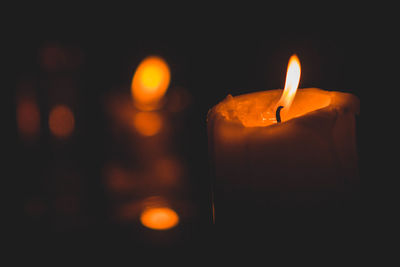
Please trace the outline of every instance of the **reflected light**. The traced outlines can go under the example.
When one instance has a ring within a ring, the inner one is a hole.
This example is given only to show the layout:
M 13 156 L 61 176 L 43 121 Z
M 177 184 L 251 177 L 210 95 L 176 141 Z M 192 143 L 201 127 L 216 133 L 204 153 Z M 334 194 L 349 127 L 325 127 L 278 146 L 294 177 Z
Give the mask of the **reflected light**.
M 37 137 L 39 133 L 40 129 L 40 119 L 39 108 L 37 104 L 33 99 L 25 97 L 21 97 L 18 101 L 17 106 L 17 124 L 20 135 L 24 138 L 28 139 L 32 139 Z
M 161 57 L 151 56 L 146 58 L 141 62 L 136 70 L 132 81 L 131 88 L 132 96 L 135 104 L 139 109 L 146 110 L 152 110 L 156 109 L 160 106 L 160 102 L 165 94 L 170 82 L 170 72 L 169 68 L 167 64 Z
M 74 116 L 70 108 L 65 105 L 57 105 L 50 111 L 49 118 L 49 126 L 51 133 L 55 136 L 59 138 L 65 138 L 69 137 L 72 133 L 74 129 L 75 123 Z
M 153 136 L 155 135 L 161 130 L 162 126 L 162 119 L 160 115 L 156 112 L 141 111 L 143 112 L 139 112 L 134 115 L 133 123 L 135 128 L 141 135 L 146 136 Z
M 178 224 L 179 220 L 179 218 L 176 212 L 170 208 L 166 207 L 155 207 L 151 208 L 146 208 L 142 213 L 140 217 L 140 220 L 143 225 L 148 228 L 158 230 L 166 230 L 172 228 Z

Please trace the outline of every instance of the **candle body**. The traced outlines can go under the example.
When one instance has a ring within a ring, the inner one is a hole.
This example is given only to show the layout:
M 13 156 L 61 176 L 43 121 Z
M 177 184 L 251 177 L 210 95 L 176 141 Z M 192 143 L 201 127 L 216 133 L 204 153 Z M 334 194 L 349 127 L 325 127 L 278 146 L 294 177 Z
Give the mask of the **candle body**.
M 287 120 L 280 123 L 271 123 L 266 126 L 253 126 L 253 121 L 246 121 L 246 114 L 235 113 L 235 109 L 243 109 L 243 102 L 250 107 L 261 99 L 272 99 L 271 104 L 283 90 L 274 90 L 243 95 L 238 97 L 238 101 L 231 103 L 236 98 L 228 98 L 211 109 L 208 115 L 209 150 L 212 162 L 212 167 L 215 177 L 214 189 L 215 221 L 225 224 L 240 220 L 269 220 L 271 212 L 291 209 L 325 207 L 329 205 L 340 205 L 349 198 L 353 198 L 359 186 L 355 132 L 355 116 L 359 108 L 358 98 L 350 94 L 335 92 L 330 92 L 312 88 L 313 89 L 299 89 L 290 112 L 286 116 Z M 246 216 L 239 215 L 245 211 Z

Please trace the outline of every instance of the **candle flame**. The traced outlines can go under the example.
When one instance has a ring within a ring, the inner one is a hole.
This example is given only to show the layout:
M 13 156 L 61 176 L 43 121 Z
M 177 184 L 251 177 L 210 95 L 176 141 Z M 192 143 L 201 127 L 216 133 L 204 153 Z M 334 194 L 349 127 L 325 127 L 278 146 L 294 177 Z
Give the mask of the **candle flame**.
M 283 110 L 286 114 L 287 113 L 292 103 L 297 91 L 300 79 L 301 70 L 299 58 L 295 54 L 290 57 L 288 65 L 285 86 L 282 95 L 279 101 L 278 102 L 277 106 L 283 106 Z
M 132 96 L 135 104 L 139 109 L 144 110 L 154 110 L 160 106 L 160 102 L 167 90 L 170 80 L 170 72 L 169 68 L 167 64 L 161 57 L 151 56 L 144 59 L 139 65 L 136 70 L 132 81 L 131 88 Z

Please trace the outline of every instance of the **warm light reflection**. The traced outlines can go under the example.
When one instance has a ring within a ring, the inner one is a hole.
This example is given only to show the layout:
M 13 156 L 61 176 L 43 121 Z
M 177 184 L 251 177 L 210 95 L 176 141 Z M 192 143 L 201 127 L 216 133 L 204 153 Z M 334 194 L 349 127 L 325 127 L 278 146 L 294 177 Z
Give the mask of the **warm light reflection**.
M 143 225 L 151 229 L 160 230 L 166 230 L 171 228 L 177 225 L 179 221 L 179 218 L 176 212 L 172 209 L 168 207 L 153 207 L 149 208 L 146 208 L 142 213 L 140 217 L 140 220 Z
M 25 97 L 19 97 L 17 104 L 17 124 L 19 132 L 22 137 L 26 139 L 32 139 L 37 137 L 39 133 L 40 127 L 40 117 L 39 108 L 37 104 L 33 98 Z
M 74 129 L 75 123 L 74 116 L 70 108 L 65 105 L 57 105 L 50 111 L 49 118 L 49 127 L 52 134 L 59 138 L 66 138 L 71 135 Z
M 133 123 L 136 130 L 141 134 L 145 136 L 153 136 L 155 135 L 161 130 L 162 126 L 162 119 L 159 113 L 155 112 L 143 111 L 144 112 L 139 112 L 134 115 Z
M 291 105 L 296 94 L 296 93 L 299 83 L 301 71 L 300 62 L 297 56 L 298 55 L 292 55 L 289 60 L 287 71 L 286 80 L 284 90 L 280 99 L 278 102 L 277 106 L 283 106 L 283 109 L 285 113 L 287 113 Z
M 161 57 L 151 56 L 144 59 L 140 64 L 136 70 L 132 81 L 131 90 L 134 102 L 137 107 L 143 110 L 153 110 L 159 107 L 162 98 L 166 92 L 170 81 L 170 72 L 169 68 L 167 64 Z

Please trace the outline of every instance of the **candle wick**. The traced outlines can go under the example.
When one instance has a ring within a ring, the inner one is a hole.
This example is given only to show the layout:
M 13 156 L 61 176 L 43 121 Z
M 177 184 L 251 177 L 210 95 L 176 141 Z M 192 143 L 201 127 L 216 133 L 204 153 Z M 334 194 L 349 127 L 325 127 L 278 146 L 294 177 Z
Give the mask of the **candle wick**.
M 281 109 L 284 108 L 283 106 L 279 106 L 276 111 L 276 119 L 277 123 L 280 123 L 281 122 L 281 118 L 280 113 Z

